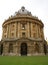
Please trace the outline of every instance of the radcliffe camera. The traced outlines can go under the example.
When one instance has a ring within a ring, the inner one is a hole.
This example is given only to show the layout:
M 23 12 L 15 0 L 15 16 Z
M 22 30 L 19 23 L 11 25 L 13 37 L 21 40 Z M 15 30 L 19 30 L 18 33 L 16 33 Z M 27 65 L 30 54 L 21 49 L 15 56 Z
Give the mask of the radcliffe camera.
M 0 43 L 1 43 L 0 46 L 1 50 L 0 51 L 0 55 L 4 55 L 15 56 L 13 55 L 20 56 L 25 56 L 40 55 L 46 55 L 47 53 L 47 46 L 46 48 L 47 45 L 46 40 L 44 38 L 44 30 L 43 32 L 44 25 L 42 21 L 38 19 L 38 17 L 32 15 L 30 11 L 29 11 L 23 6 L 15 13 L 16 14 L 10 17 L 6 20 L 3 22 L 2 27 L 3 32 L 2 35 L 2 39 Z

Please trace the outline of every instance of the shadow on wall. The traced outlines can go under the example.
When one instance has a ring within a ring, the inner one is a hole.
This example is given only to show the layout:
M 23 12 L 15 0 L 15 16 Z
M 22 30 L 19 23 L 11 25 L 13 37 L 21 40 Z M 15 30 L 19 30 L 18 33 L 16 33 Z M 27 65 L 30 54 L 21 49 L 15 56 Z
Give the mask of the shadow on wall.
M 0 47 L 0 55 L 2 55 L 3 51 L 3 44 L 1 44 Z
M 44 44 L 44 52 L 46 56 L 47 53 L 47 43 L 45 39 Z

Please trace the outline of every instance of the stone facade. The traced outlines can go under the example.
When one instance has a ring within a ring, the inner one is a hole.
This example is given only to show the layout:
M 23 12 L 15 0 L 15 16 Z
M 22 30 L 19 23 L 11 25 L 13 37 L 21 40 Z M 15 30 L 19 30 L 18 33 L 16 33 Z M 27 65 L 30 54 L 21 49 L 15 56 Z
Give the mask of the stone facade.
M 36 17 L 31 14 L 30 12 L 25 9 L 25 7 L 23 7 L 17 12 L 16 12 L 14 16 L 9 17 L 9 19 L 5 20 L 5 21 L 2 26 L 3 30 L 1 44 L 0 43 L 1 52 L 0 53 L 3 55 L 14 55 L 18 56 L 25 55 L 29 56 L 34 55 L 43 55 L 44 53 L 44 48 L 45 50 L 44 46 L 45 42 L 44 44 L 44 35 L 43 28 L 44 26 L 41 20 L 40 20 Z

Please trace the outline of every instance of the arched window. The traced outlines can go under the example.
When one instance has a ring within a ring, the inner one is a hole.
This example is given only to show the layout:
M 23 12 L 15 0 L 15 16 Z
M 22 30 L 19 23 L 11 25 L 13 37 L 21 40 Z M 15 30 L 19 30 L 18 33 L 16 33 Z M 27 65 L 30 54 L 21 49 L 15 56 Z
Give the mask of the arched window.
M 12 53 L 13 51 L 13 44 L 11 42 L 9 45 L 9 53 Z

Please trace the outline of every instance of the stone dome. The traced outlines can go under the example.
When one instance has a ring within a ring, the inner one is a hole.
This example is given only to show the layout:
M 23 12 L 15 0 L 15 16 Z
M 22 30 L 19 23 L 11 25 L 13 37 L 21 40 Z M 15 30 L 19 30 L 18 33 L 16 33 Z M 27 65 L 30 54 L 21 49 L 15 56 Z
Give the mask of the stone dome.
M 41 20 L 38 19 L 38 17 L 32 15 L 31 12 L 28 11 L 27 9 L 26 10 L 24 6 L 21 7 L 21 9 L 18 10 L 17 12 L 16 11 L 14 15 L 11 15 L 11 16 L 10 15 L 8 19 L 4 21 L 4 23 L 3 23 L 3 27 L 5 23 L 7 23 L 7 22 L 10 23 L 10 20 L 14 20 L 15 19 L 17 20 L 17 19 L 25 18 L 26 19 L 26 18 L 31 20 L 36 20 L 37 22 L 36 23 L 38 23 L 38 24 L 40 23 L 43 28 L 44 25 Z M 40 22 L 38 23 L 38 22 Z M 13 21 L 12 21 L 13 22 Z M 33 22 L 33 21 L 32 22 Z M 35 21 L 34 22 L 35 22 Z
M 31 11 L 30 13 L 28 10 L 27 11 L 23 5 L 20 10 L 18 10 L 17 14 L 24 14 L 31 15 Z

